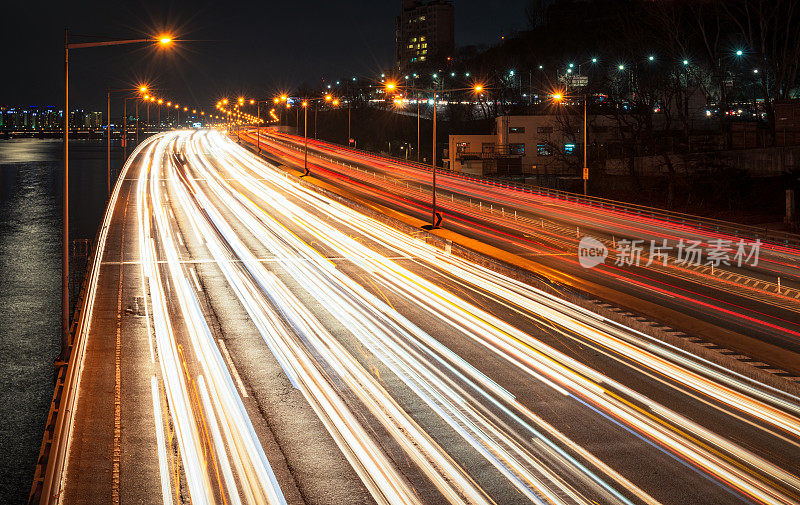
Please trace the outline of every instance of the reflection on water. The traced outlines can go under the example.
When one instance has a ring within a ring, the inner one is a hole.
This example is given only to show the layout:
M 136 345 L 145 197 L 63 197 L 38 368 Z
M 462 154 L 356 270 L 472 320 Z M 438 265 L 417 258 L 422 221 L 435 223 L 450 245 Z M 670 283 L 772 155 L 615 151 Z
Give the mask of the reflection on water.
M 53 388 L 53 361 L 59 350 L 60 308 L 61 195 L 62 143 L 54 140 L 22 139 L 0 141 L 0 420 L 0 503 L 24 503 L 27 499 Z M 106 150 L 103 141 L 70 141 L 71 237 L 93 239 L 104 210 L 106 187 Z M 118 154 L 114 149 L 112 162 L 116 167 Z

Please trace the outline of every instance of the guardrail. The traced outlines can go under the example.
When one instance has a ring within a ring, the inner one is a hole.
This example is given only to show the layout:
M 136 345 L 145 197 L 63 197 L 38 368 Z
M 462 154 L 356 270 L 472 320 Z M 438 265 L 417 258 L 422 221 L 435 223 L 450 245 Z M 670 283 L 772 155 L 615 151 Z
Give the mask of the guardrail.
M 537 186 L 468 175 L 437 167 L 436 171 L 457 179 L 480 185 L 523 192 L 532 195 L 585 205 L 594 208 L 662 220 L 669 224 L 685 226 L 701 231 L 718 233 L 749 240 L 761 240 L 762 243 L 795 248 L 800 248 L 800 234 L 768 229 L 761 227 L 741 224 L 641 205 L 573 193 Z M 339 150 L 344 150 L 368 159 L 374 159 L 381 162 L 391 162 L 430 172 L 434 168 L 430 165 L 389 156 L 384 156 L 351 147 L 316 140 L 313 142 Z M 293 138 L 302 145 L 303 138 L 285 134 L 278 136 L 266 133 L 272 139 L 287 145 L 296 144 L 286 138 Z M 309 150 L 319 151 L 313 145 L 309 145 Z

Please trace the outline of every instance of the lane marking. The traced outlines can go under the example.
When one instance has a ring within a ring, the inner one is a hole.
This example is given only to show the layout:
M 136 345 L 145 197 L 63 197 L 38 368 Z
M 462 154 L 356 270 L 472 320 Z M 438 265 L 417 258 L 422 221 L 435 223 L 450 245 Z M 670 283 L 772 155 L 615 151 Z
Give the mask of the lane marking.
M 222 351 L 224 357 L 233 375 L 235 383 L 240 390 L 240 392 L 244 398 L 248 398 L 249 396 L 246 391 L 243 383 L 238 372 L 233 363 L 225 343 L 222 339 L 218 339 L 218 343 Z
M 169 505 L 173 503 L 165 442 L 165 437 L 163 429 L 163 421 L 159 393 L 159 389 L 156 376 L 152 374 L 151 379 L 151 386 L 154 414 L 154 419 L 160 475 L 162 496 L 163 505 Z
M 122 307 L 123 275 L 123 257 L 125 248 L 120 246 L 120 262 L 118 272 L 117 314 L 115 342 L 114 365 L 114 423 L 112 449 L 112 503 L 116 505 L 120 504 L 120 466 L 121 444 L 121 341 Z M 131 187 L 125 203 L 121 231 L 121 243 L 124 244 L 128 209 L 129 205 Z
M 190 274 L 191 277 L 195 285 L 195 287 L 198 292 L 202 292 L 203 290 L 199 282 L 199 280 L 194 266 L 193 266 L 189 268 Z

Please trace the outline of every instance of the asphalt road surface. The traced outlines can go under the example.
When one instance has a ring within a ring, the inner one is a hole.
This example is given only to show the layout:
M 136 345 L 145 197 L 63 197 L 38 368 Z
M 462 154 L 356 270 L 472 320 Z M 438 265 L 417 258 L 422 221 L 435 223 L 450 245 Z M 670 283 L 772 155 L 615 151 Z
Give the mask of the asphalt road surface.
M 70 441 L 58 488 L 65 503 L 179 503 L 440 504 L 593 503 L 654 504 L 800 503 L 800 405 L 797 398 L 724 369 L 567 302 L 545 291 L 456 257 L 326 197 L 212 130 L 168 132 L 147 140 L 131 158 L 115 193 L 99 270 L 92 281 L 91 314 Z

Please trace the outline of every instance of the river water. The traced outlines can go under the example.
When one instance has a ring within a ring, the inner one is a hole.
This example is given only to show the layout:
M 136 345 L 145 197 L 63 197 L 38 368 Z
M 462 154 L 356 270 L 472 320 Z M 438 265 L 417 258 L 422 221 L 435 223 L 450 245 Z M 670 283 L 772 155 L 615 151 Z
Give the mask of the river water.
M 40 139 L 0 140 L 0 421 L 0 503 L 26 503 L 54 385 L 53 362 L 59 351 L 62 201 L 61 197 L 63 145 L 61 141 Z M 70 142 L 70 162 L 71 238 L 93 240 L 103 214 L 106 195 L 106 147 L 103 141 L 76 140 Z M 119 169 L 119 150 L 112 146 L 112 167 Z

